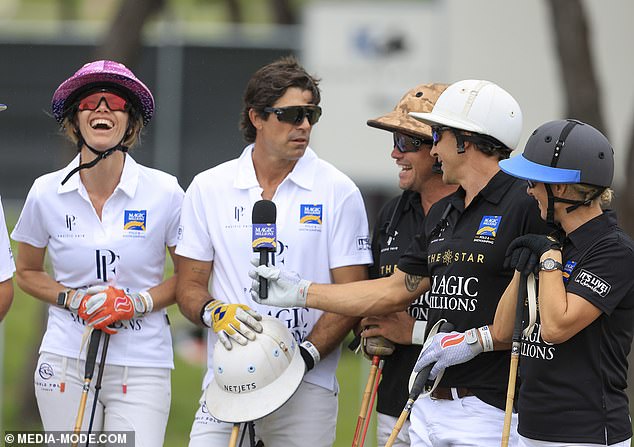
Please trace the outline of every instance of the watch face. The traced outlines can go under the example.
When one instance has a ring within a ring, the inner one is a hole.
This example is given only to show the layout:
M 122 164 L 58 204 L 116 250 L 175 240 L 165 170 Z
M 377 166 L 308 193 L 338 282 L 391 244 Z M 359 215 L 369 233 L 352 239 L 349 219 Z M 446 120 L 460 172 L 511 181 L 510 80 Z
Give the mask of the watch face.
M 66 301 L 67 291 L 63 291 L 59 293 L 57 299 L 57 305 L 63 307 Z
M 549 258 L 544 260 L 543 265 L 544 269 L 548 270 L 552 270 L 555 269 L 555 262 L 553 259 Z

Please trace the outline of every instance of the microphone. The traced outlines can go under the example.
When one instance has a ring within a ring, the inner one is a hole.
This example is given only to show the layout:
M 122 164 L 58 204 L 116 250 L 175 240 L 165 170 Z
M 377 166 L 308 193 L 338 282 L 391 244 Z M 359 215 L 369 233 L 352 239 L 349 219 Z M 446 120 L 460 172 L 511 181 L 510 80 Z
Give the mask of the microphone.
M 252 212 L 252 247 L 254 252 L 259 252 L 260 256 L 259 265 L 268 265 L 269 257 L 269 253 L 275 253 L 276 247 L 276 207 L 274 202 L 269 200 L 259 200 L 254 204 Z M 268 281 L 264 278 L 260 278 L 259 295 L 262 300 L 268 298 Z

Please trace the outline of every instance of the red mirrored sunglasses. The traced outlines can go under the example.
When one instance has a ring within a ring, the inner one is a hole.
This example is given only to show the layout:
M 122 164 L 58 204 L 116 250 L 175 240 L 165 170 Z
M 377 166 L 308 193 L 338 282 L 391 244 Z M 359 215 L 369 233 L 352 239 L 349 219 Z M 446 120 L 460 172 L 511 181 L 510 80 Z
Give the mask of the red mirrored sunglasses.
M 102 100 L 106 102 L 106 106 L 112 111 L 127 111 L 129 108 L 129 104 L 127 100 L 115 93 L 107 91 L 99 91 L 88 95 L 79 100 L 78 111 L 84 111 L 88 110 L 93 111 L 97 109 Z

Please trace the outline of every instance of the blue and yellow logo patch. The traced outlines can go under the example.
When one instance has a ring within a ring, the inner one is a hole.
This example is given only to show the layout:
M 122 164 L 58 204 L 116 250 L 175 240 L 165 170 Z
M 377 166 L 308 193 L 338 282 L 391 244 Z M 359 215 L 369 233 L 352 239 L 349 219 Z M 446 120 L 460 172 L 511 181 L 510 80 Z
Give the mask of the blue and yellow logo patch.
M 146 231 L 146 224 L 147 210 L 124 210 L 124 230 Z
M 322 218 L 323 204 L 300 204 L 300 224 L 309 224 L 322 225 Z
M 563 270 L 562 274 L 564 283 L 567 283 L 569 280 L 572 272 L 576 266 L 577 262 L 572 260 L 568 260 L 570 261 L 567 261 L 563 269 Z
M 483 216 L 478 229 L 476 233 L 477 236 L 487 236 L 494 237 L 496 236 L 501 219 L 502 216 Z
M 276 224 L 255 224 L 255 222 L 252 226 L 252 247 L 254 250 L 271 249 L 276 249 Z

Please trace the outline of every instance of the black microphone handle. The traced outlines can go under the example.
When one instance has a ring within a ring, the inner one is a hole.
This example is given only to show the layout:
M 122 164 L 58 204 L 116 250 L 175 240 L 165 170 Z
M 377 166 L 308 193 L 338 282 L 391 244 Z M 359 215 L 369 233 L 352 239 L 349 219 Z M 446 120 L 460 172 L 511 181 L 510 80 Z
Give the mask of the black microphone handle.
M 260 299 L 268 299 L 268 281 L 266 278 L 260 277 L 259 291 L 259 295 Z M 268 252 L 265 248 L 259 251 L 260 254 L 259 265 L 268 265 Z

